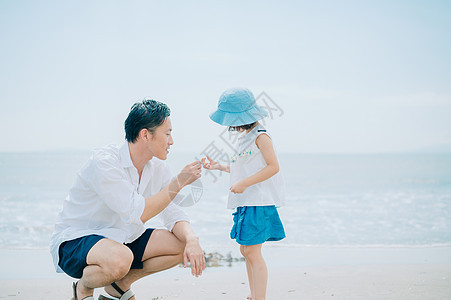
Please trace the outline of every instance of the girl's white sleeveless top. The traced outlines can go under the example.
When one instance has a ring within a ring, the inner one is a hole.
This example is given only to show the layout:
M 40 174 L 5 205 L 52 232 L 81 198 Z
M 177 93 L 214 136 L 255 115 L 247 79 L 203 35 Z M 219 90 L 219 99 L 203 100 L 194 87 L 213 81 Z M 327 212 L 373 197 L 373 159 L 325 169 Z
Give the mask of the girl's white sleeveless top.
M 262 125 L 258 124 L 248 133 L 244 132 L 239 136 L 235 147 L 236 153 L 231 159 L 230 168 L 230 184 L 232 185 L 239 181 L 256 173 L 262 169 L 267 165 L 262 155 L 255 142 L 257 138 L 260 134 L 266 134 L 271 137 Z M 232 209 L 243 206 L 261 206 L 274 205 L 277 207 L 283 206 L 285 201 L 285 188 L 283 176 L 280 171 L 266 180 L 249 187 L 241 194 L 236 194 L 229 191 L 228 203 L 227 208 Z

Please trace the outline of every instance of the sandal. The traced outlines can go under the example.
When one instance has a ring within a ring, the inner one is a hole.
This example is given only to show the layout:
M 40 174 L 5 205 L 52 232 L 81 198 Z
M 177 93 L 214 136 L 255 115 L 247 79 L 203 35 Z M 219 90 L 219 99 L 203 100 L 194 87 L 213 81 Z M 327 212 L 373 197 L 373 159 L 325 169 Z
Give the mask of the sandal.
M 73 290 L 73 298 L 72 296 L 71 300 L 78 300 L 77 296 L 76 289 L 78 282 L 74 282 L 72 286 Z M 86 297 L 80 300 L 94 300 L 94 297 L 93 296 L 89 296 L 87 297 Z
M 131 289 L 128 290 L 124 292 L 121 288 L 120 289 L 114 281 L 111 285 L 117 292 L 121 295 L 120 298 L 111 298 L 106 296 L 100 295 L 99 296 L 98 300 L 128 300 L 135 296 Z

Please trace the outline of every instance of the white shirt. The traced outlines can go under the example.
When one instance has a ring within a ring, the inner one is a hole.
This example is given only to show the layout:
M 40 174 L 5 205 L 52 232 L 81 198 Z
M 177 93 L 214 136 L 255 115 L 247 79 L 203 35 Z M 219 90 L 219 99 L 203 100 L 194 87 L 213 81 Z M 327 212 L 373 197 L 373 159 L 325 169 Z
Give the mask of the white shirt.
M 236 145 L 236 154 L 231 158 L 230 171 L 230 184 L 232 185 L 243 179 L 255 174 L 261 170 L 267 165 L 261 152 L 255 142 L 257 138 L 260 134 L 266 134 L 270 136 L 266 130 L 261 124 L 257 124 L 250 132 L 244 132 L 238 137 Z M 227 208 L 232 209 L 244 206 L 263 206 L 274 205 L 277 207 L 283 206 L 285 201 L 284 179 L 280 171 L 268 179 L 248 187 L 242 194 L 229 192 L 228 203 Z
M 59 247 L 62 242 L 93 234 L 101 235 L 120 243 L 130 243 L 140 236 L 146 229 L 140 218 L 144 210 L 145 204 L 145 199 L 157 193 L 169 183 L 172 177 L 168 166 L 162 161 L 155 157 L 147 162 L 143 170 L 140 183 L 138 173 L 131 160 L 128 143 L 124 143 L 120 148 L 114 144 L 95 151 L 89 160 L 77 175 L 75 182 L 63 204 L 63 208 L 58 217 L 50 243 L 50 251 L 53 257 L 54 264 L 58 272 L 62 272 L 58 265 L 59 259 Z M 171 231 L 177 221 L 189 221 L 188 216 L 172 202 L 158 215 L 166 228 Z

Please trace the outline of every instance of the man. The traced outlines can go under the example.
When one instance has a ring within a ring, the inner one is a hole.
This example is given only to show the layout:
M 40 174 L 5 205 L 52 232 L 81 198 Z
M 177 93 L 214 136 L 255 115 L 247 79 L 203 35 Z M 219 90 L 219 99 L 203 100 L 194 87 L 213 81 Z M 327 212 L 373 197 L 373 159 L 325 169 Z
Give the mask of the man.
M 96 151 L 78 174 L 76 180 L 67 197 L 60 212 L 50 244 L 50 248 L 56 269 L 80 280 L 73 284 L 73 299 L 93 299 L 94 288 L 105 287 L 106 296 L 102 295 L 98 299 L 134 299 L 134 295 L 130 288 L 132 283 L 144 276 L 170 268 L 182 262 L 186 265 L 190 261 L 193 276 L 200 276 L 205 268 L 204 256 L 197 237 L 191 227 L 188 218 L 172 201 L 183 187 L 193 182 L 201 176 L 201 166 L 199 162 L 194 162 L 184 167 L 180 173 L 173 179 L 167 166 L 163 163 L 173 142 L 169 108 L 163 103 L 153 100 L 144 100 L 133 105 L 125 123 L 126 142 L 120 147 L 110 146 Z M 146 229 L 143 223 L 159 215 L 168 229 Z

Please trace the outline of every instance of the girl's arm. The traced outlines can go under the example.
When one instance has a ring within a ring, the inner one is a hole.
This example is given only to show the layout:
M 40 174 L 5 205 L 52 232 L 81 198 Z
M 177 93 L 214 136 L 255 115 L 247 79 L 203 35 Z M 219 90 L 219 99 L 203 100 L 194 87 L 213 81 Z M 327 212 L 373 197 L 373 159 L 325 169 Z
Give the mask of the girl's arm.
M 230 173 L 230 166 L 228 165 L 223 165 L 213 160 L 207 155 L 206 156 L 209 162 L 207 162 L 205 158 L 202 158 L 201 161 L 202 164 L 205 169 L 212 170 L 218 170 Z
M 231 192 L 236 193 L 243 193 L 247 187 L 263 181 L 271 177 L 276 174 L 279 170 L 279 166 L 276 154 L 275 153 L 271 139 L 267 134 L 260 134 L 257 138 L 255 143 L 260 150 L 265 161 L 267 165 L 261 170 L 255 174 L 248 177 L 234 184 L 230 189 Z

